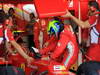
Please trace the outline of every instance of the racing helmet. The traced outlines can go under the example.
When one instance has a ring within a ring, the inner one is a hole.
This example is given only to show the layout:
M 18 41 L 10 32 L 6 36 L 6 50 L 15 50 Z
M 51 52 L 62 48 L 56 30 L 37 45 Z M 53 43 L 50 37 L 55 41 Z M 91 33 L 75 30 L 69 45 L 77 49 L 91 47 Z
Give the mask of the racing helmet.
M 64 27 L 63 28 L 63 23 L 58 20 L 57 20 L 53 19 L 55 20 L 50 21 L 47 29 L 48 34 L 55 34 L 57 37 L 61 31 L 62 31 Z

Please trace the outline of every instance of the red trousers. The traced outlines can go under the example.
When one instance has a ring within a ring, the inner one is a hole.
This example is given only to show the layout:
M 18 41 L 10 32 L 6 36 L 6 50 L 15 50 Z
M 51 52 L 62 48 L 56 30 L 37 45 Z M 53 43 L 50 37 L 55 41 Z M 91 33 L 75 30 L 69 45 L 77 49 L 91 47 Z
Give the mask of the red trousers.
M 89 49 L 88 50 L 86 54 L 88 55 L 86 56 L 89 56 L 92 60 L 96 61 L 100 61 L 100 44 L 91 44 Z

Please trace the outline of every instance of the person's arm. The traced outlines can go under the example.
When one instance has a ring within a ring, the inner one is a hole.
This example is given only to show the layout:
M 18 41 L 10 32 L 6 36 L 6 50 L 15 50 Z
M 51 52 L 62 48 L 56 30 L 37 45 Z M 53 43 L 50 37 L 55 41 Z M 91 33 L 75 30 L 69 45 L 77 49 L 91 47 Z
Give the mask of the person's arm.
M 84 22 L 78 19 L 74 16 L 71 16 L 71 18 L 77 25 L 78 23 L 78 27 L 79 26 L 82 28 L 89 28 L 90 26 L 89 22 L 88 21 L 88 20 Z
M 7 27 L 5 27 L 5 37 L 6 41 L 11 43 L 12 46 L 16 49 L 19 54 L 27 60 L 28 64 L 32 62 L 33 58 L 27 55 L 23 50 L 19 44 L 15 41 L 12 33 L 10 29 L 11 29 L 11 25 L 10 27 L 9 23 Z
M 10 43 L 6 41 L 6 46 L 7 52 L 11 53 L 12 55 L 14 53 L 11 48 L 11 44 Z
M 20 45 L 18 43 L 17 44 L 15 40 L 14 40 L 10 41 L 10 42 L 18 52 L 18 53 L 24 57 L 27 61 L 29 63 L 31 63 L 33 59 L 33 58 L 28 56 L 22 49 Z
M 90 26 L 89 22 L 87 21 L 89 20 L 85 21 L 80 20 L 74 16 L 68 11 L 67 12 L 64 16 L 63 14 L 63 17 L 68 17 L 72 19 L 76 24 L 82 28 L 89 28 Z
M 22 49 L 19 44 L 17 44 L 15 40 L 14 40 L 10 41 L 10 42 L 18 52 L 19 53 L 26 59 L 29 57 Z

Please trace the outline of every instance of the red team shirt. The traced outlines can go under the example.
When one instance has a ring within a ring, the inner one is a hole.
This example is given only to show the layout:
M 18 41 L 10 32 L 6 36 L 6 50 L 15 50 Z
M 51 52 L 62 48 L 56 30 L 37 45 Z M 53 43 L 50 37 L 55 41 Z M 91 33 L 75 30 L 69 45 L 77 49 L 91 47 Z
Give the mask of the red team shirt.
M 49 52 L 51 52 L 51 56 L 50 54 L 51 59 L 54 59 L 56 61 L 50 60 L 54 62 L 52 64 L 58 63 L 57 62 L 60 61 L 59 63 L 60 63 L 66 66 L 67 69 L 69 69 L 73 63 L 74 64 L 76 62 L 78 55 L 78 49 L 79 51 L 78 46 L 76 40 L 76 38 L 74 34 L 72 34 L 74 33 L 69 30 L 69 26 L 66 26 L 66 24 L 64 29 L 60 34 L 60 39 L 55 38 L 53 35 L 52 40 L 51 42 L 50 40 L 50 46 L 47 47 L 41 50 L 40 51 L 41 54 L 45 54 Z
M 89 22 L 91 26 L 90 31 L 91 44 L 95 43 L 98 44 L 99 43 L 100 33 L 100 23 L 99 19 L 100 19 L 98 15 L 99 14 L 94 15 L 89 17 Z
M 43 45 L 49 38 L 49 37 L 47 33 L 47 31 L 48 19 L 40 19 L 39 21 L 34 24 L 34 29 L 33 30 L 34 36 L 34 40 L 36 48 L 39 48 L 40 46 L 39 38 L 40 32 L 41 30 L 43 33 Z
M 87 51 L 87 55 L 92 59 L 90 60 L 100 61 L 100 16 L 99 18 L 98 14 L 94 15 L 89 17 L 89 22 L 91 26 L 90 31 L 90 46 L 88 50 Z
M 13 34 L 12 34 L 11 30 L 7 27 L 3 27 L 3 25 L 0 25 L 0 38 L 3 38 L 1 39 L 0 40 L 0 44 L 1 44 L 4 38 L 5 36 L 5 38 L 8 42 L 14 40 Z
M 5 37 L 8 42 L 14 40 L 13 34 L 12 33 L 10 29 L 6 27 L 5 30 Z
M 0 37 L 4 36 L 3 35 L 3 26 L 4 25 L 0 24 Z

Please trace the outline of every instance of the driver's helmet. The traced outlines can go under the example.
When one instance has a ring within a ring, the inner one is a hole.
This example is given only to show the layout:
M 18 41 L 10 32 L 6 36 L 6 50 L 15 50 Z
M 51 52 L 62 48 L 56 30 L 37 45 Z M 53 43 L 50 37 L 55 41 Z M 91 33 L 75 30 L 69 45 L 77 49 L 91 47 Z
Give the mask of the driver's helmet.
M 63 29 L 63 24 L 58 20 L 52 20 L 51 22 L 50 20 L 47 30 L 48 34 L 55 34 L 57 37 L 59 34 Z

